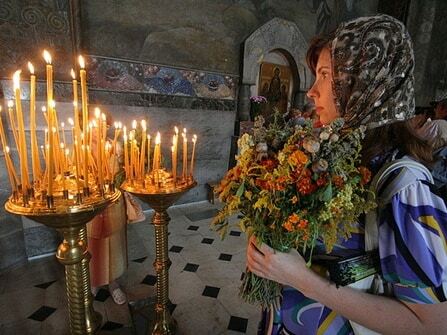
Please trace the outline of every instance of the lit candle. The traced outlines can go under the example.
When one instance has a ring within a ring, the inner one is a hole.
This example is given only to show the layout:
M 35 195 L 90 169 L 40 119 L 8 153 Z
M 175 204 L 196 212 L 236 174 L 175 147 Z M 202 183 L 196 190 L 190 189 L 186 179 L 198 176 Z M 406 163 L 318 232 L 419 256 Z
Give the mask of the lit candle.
M 171 157 L 172 169 L 172 173 L 174 184 L 176 180 L 176 174 L 174 166 L 175 159 L 174 158 L 174 145 L 172 145 L 171 148 Z M 176 135 L 174 135 L 173 140 L 175 136 Z
M 16 184 L 14 183 L 13 168 L 10 166 L 8 158 L 9 158 L 9 147 L 7 146 L 7 142 L 2 122 L 1 113 L 2 110 L 0 105 L 0 137 L 2 145 L 3 153 L 4 151 L 6 165 L 8 176 L 10 180 L 11 186 L 14 192 L 17 189 L 15 188 Z
M 88 187 L 88 151 L 87 147 L 88 133 L 88 112 L 87 91 L 86 76 L 85 63 L 83 57 L 79 56 L 80 71 L 81 89 L 81 100 L 83 121 L 84 143 L 84 188 L 87 189 Z
M 128 156 L 128 152 L 127 133 L 127 129 L 125 125 L 123 128 L 123 132 L 124 158 L 124 164 L 125 168 L 126 178 L 129 178 L 129 171 Z
M 8 146 L 5 146 L 4 149 L 5 158 L 8 175 L 13 193 L 17 191 L 17 188 L 18 178 L 14 168 L 13 163 L 9 155 L 10 149 Z
M 156 137 L 155 142 L 154 155 L 153 170 L 158 170 L 160 167 L 160 150 L 161 136 L 159 132 L 158 131 Z
M 102 187 L 103 183 L 103 170 L 102 149 L 101 151 L 102 143 L 102 125 L 101 118 L 100 120 L 101 114 L 100 109 L 96 107 L 95 110 L 94 114 L 98 125 L 97 130 L 97 136 L 96 140 L 97 150 L 97 156 L 98 176 L 99 187 Z
M 184 128 L 183 131 L 182 135 L 183 139 L 183 163 L 182 178 L 185 179 L 187 175 L 187 143 L 186 128 Z
M 174 127 L 175 135 L 174 133 L 175 140 L 173 144 L 174 146 L 174 160 L 173 165 L 175 172 L 174 181 L 176 184 L 177 172 L 177 168 L 178 164 L 177 160 L 178 154 L 178 137 L 179 131 L 177 126 Z
M 134 132 L 133 130 L 129 132 L 130 150 L 130 163 L 129 172 L 130 180 L 133 181 L 134 165 Z
M 34 74 L 34 68 L 32 64 L 28 61 L 28 66 L 30 73 L 30 115 L 31 149 L 32 161 L 33 181 L 40 179 L 41 173 L 41 168 L 39 155 L 38 150 L 38 146 L 36 132 L 35 102 L 36 96 L 36 77 Z
M 79 120 L 78 99 L 78 89 L 76 77 L 75 72 L 72 68 L 71 71 L 72 80 L 73 92 L 73 107 L 74 125 L 73 144 L 76 139 L 79 143 L 81 137 L 80 136 L 80 124 Z M 77 152 L 78 156 L 78 160 L 80 160 L 79 157 L 79 152 Z M 77 146 L 76 150 L 79 150 L 79 146 Z
M 150 173 L 151 161 L 150 154 L 151 156 L 151 137 L 149 133 L 147 136 L 148 145 L 147 154 L 147 162 L 148 160 L 147 167 L 147 171 L 148 175 Z
M 14 73 L 13 78 L 14 91 L 15 95 L 17 119 L 19 128 L 19 151 L 20 163 L 21 177 L 22 189 L 23 195 L 29 187 L 28 172 L 27 153 L 26 138 L 24 126 L 23 113 L 22 114 L 20 83 L 20 75 L 21 71 L 19 70 Z
M 76 180 L 77 192 L 79 195 L 80 191 L 79 177 L 80 175 L 79 165 L 79 161 L 78 152 L 79 152 L 78 147 L 78 141 L 79 140 L 75 139 L 74 144 L 74 152 L 75 162 L 76 174 L 75 173 Z
M 146 120 L 142 120 L 141 122 L 142 132 L 142 141 L 140 155 L 139 178 L 144 178 L 144 170 L 145 158 L 146 148 L 145 150 L 146 142 Z
M 66 148 L 66 144 L 65 129 L 65 123 L 63 122 L 61 122 L 61 127 L 62 133 L 63 143 Z
M 50 198 L 53 194 L 53 163 L 54 159 L 53 156 L 54 142 L 54 138 L 53 134 L 51 130 L 53 126 L 53 116 L 51 103 L 53 100 L 53 72 L 51 62 L 51 55 L 44 49 L 43 56 L 47 64 L 46 67 L 47 91 L 47 95 L 48 127 L 50 130 L 48 134 L 49 139 L 48 142 L 48 157 L 47 161 L 48 167 L 48 189 L 47 193 Z
M 192 153 L 191 158 L 190 173 L 191 177 L 193 177 L 194 171 L 194 164 L 195 150 L 197 138 L 197 136 L 198 135 L 194 134 L 192 139 L 193 145 Z
M 13 134 L 14 139 L 16 146 L 16 147 L 18 150 L 20 146 L 18 133 L 15 121 L 14 113 L 13 112 L 13 108 L 14 104 L 12 100 L 8 101 L 8 114 L 11 126 L 11 130 Z
M 172 155 L 172 171 L 173 179 L 174 183 L 176 183 L 177 173 L 177 166 L 176 147 L 176 141 L 177 134 L 173 135 Z
M 47 124 L 48 127 L 48 119 L 47 115 L 46 111 L 47 113 L 47 108 L 44 106 L 43 105 L 41 109 L 43 114 L 43 115 Z

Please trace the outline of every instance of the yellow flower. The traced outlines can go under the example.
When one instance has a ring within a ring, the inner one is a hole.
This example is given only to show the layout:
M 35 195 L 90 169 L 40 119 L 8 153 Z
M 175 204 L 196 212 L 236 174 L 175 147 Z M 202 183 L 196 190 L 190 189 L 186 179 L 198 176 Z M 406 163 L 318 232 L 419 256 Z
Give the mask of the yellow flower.
M 298 201 L 298 197 L 297 196 L 293 196 L 293 198 L 291 200 L 292 204 L 296 204 Z

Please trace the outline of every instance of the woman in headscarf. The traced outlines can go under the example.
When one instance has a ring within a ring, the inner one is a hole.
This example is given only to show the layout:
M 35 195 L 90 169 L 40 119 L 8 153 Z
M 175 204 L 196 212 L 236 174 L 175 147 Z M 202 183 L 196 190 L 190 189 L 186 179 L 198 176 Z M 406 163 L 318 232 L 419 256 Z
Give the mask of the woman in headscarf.
M 385 184 L 402 183 L 406 186 L 391 195 L 390 200 L 378 210 L 378 244 L 381 271 L 385 284 L 391 288 L 389 296 L 374 295 L 348 287 L 340 287 L 312 271 L 298 252 L 281 253 L 264 244 L 258 245 L 255 238 L 250 239 L 247 251 L 247 263 L 249 270 L 260 276 L 284 284 L 282 300 L 279 306 L 264 313 L 264 327 L 260 332 L 267 334 L 365 334 L 372 330 L 386 334 L 447 334 L 447 305 L 444 292 L 447 287 L 447 209 L 441 198 L 433 192 L 427 175 L 412 167 L 404 167 L 389 177 Z M 321 122 L 326 125 L 338 117 L 343 117 L 347 128 L 352 128 L 365 124 L 368 129 L 363 145 L 362 159 L 375 174 L 384 163 L 403 157 L 425 164 L 431 160 L 431 147 L 413 134 L 407 121 L 414 113 L 413 67 L 414 61 L 412 46 L 408 33 L 402 23 L 386 15 L 359 18 L 341 25 L 331 36 L 314 40 L 308 52 L 308 62 L 317 79 L 307 95 L 315 101 L 317 113 Z M 344 248 L 365 250 L 364 225 L 359 224 L 359 232 L 346 241 L 340 242 L 339 248 Z M 356 324 L 371 329 L 355 330 Z

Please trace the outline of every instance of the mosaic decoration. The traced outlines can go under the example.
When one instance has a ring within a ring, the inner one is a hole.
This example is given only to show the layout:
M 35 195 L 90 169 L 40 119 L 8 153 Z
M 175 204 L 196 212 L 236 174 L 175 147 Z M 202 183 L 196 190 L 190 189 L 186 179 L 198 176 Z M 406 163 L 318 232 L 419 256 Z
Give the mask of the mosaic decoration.
M 88 63 L 89 83 L 91 88 L 111 91 L 126 92 L 140 92 L 167 95 L 171 95 L 212 99 L 217 99 L 236 100 L 236 91 L 237 77 L 228 75 L 199 71 L 181 69 L 163 66 L 107 58 L 96 56 L 91 56 Z
M 57 64 L 55 76 L 59 80 L 69 80 L 72 63 L 72 49 L 69 19 L 69 0 L 40 1 L 20 0 L 1 0 L 0 5 L 0 44 L 2 48 L 0 55 L 0 77 L 10 79 L 13 72 L 19 68 L 26 69 L 27 62 L 31 61 L 35 67 L 37 76 L 41 78 L 46 73 L 41 51 L 43 46 L 53 55 L 53 63 Z

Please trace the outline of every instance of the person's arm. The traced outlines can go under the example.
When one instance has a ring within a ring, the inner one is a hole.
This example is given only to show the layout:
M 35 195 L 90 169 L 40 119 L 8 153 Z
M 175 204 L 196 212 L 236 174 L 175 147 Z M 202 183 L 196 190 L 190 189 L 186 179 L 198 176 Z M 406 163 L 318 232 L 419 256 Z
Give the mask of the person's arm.
M 308 297 L 315 300 L 332 309 L 339 314 L 368 328 L 384 334 L 447 334 L 447 303 L 431 304 L 406 304 L 396 299 L 368 294 L 348 287 L 337 287 L 329 281 L 321 277 L 308 268 L 303 259 L 296 250 L 286 253 L 277 252 L 264 244 L 256 247 L 256 239 L 252 236 L 247 251 L 247 263 L 249 270 L 260 276 L 295 288 Z

